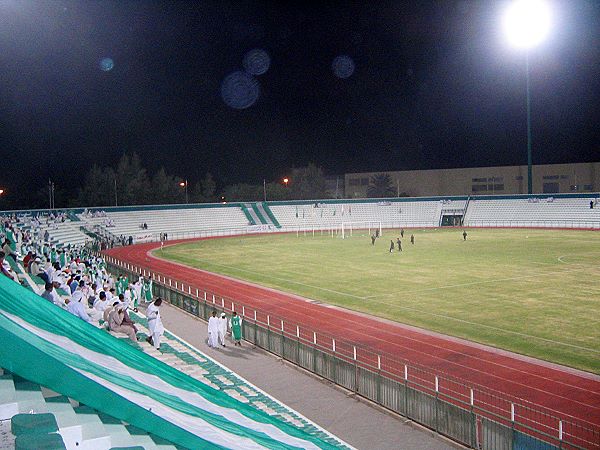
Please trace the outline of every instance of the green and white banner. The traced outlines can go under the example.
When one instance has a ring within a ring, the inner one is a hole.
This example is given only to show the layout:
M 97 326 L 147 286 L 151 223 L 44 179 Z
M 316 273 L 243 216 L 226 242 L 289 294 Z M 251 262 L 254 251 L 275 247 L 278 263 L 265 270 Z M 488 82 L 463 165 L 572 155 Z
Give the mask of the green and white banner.
M 186 375 L 48 302 L 5 277 L 0 277 L 0 365 L 13 373 L 65 395 L 93 408 L 136 426 L 186 448 L 277 449 L 299 448 L 308 449 L 323 449 L 336 448 L 332 444 L 237 400 L 224 393 Z

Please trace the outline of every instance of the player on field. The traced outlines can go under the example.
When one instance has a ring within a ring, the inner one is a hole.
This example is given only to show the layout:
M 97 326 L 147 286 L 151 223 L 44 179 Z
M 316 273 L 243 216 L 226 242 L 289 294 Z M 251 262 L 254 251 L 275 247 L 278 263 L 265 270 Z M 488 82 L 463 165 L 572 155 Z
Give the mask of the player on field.
M 463 240 L 466 241 L 467 237 L 467 233 L 465 229 L 463 232 Z
M 393 240 L 390 240 L 390 247 L 389 251 L 390 253 L 393 252 L 395 245 Z
M 402 246 L 400 238 L 397 238 L 397 244 L 399 253 L 400 252 L 402 252 Z

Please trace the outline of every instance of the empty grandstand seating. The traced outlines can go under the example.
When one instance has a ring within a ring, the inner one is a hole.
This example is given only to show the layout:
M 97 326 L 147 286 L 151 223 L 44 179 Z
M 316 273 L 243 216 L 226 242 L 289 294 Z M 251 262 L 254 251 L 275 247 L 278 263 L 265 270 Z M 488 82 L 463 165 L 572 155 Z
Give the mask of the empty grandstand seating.
M 439 199 L 413 200 L 395 200 L 389 201 L 372 201 L 345 203 L 332 203 L 324 202 L 315 207 L 316 203 L 296 203 L 278 204 L 277 202 L 270 204 L 270 208 L 281 225 L 288 228 L 326 228 L 343 224 L 341 223 L 381 222 L 382 226 L 390 228 L 407 227 L 434 227 L 439 225 L 442 209 L 452 204 L 452 208 L 463 210 L 466 200 L 443 200 Z
M 224 207 L 220 206 L 211 207 L 167 209 L 162 207 L 138 209 L 134 210 L 107 211 L 105 217 L 90 217 L 82 214 L 78 215 L 88 228 L 99 226 L 116 236 L 120 235 L 138 237 L 152 235 L 156 241 L 160 233 L 168 233 L 169 238 L 190 237 L 195 233 L 217 230 L 241 228 L 245 229 L 249 223 L 247 217 L 239 206 L 232 205 Z M 115 225 L 108 228 L 104 225 L 108 218 Z M 139 228 L 142 223 L 147 224 L 147 229 Z
M 499 226 L 516 227 L 550 227 L 573 228 L 598 228 L 600 224 L 600 208 L 590 209 L 590 203 L 593 199 L 586 197 L 533 197 L 531 198 L 475 198 L 470 200 L 464 222 L 466 226 L 495 227 Z

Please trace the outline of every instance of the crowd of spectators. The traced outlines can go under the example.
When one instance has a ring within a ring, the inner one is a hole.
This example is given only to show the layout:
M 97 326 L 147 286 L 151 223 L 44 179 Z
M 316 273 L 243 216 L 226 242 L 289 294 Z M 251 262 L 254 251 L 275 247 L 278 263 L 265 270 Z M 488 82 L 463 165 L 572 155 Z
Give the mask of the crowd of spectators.
M 141 277 L 131 281 L 124 275 L 114 276 L 107 271 L 104 259 L 95 252 L 93 243 L 75 246 L 68 245 L 60 247 L 50 242 L 48 232 L 42 233 L 36 226 L 40 218 L 13 216 L 3 218 L 0 233 L 2 248 L 0 255 L 1 276 L 5 276 L 17 282 L 25 283 L 29 277 L 33 282 L 40 279 L 44 286 L 43 290 L 40 294 L 41 298 L 93 325 L 106 328 L 115 333 L 124 334 L 132 340 L 137 340 L 137 328 L 127 312 L 131 309 L 137 311 L 139 301 L 152 302 L 152 280 Z M 50 220 L 62 220 L 60 215 L 55 215 Z M 13 259 L 13 267 L 6 259 Z

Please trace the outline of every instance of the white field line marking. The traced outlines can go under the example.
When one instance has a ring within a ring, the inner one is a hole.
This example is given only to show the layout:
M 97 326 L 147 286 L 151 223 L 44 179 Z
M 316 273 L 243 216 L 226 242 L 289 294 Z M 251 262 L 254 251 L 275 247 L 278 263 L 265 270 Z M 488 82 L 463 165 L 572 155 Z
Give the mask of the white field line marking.
M 365 297 L 365 299 L 370 299 L 417 293 L 433 291 L 451 288 L 462 287 L 483 284 L 488 284 L 507 281 L 511 281 L 523 279 L 534 278 L 550 275 L 557 275 L 584 270 L 586 268 L 576 268 L 576 269 L 539 273 L 514 277 L 499 279 L 484 280 L 450 285 L 446 285 L 408 291 L 402 291 L 390 293 L 374 295 Z
M 213 262 L 201 259 L 194 259 L 197 261 L 202 261 L 206 263 L 227 268 L 236 271 L 245 272 L 256 275 L 263 276 L 263 277 L 298 285 L 318 290 L 329 292 L 340 295 L 354 298 L 364 300 L 367 298 L 363 296 L 359 296 L 326 288 L 325 288 L 296 281 L 280 277 L 275 277 L 275 276 L 256 271 L 241 268 Z

